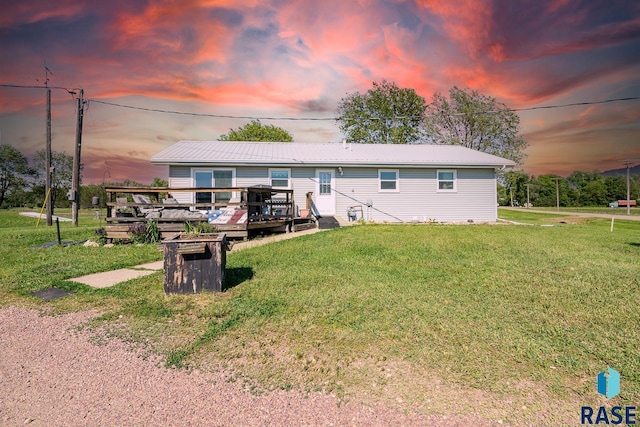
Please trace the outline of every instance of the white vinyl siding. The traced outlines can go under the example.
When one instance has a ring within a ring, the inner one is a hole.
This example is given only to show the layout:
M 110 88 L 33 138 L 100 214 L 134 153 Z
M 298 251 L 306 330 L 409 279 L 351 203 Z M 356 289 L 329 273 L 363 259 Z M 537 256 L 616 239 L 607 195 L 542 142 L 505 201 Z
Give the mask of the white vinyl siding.
M 191 169 L 189 166 L 175 166 L 171 165 L 169 169 L 169 187 L 174 188 L 188 188 L 192 186 Z M 179 203 L 183 203 L 187 204 L 192 202 L 192 193 L 182 192 L 169 193 Z
M 361 204 L 365 218 L 378 222 L 425 222 L 432 220 L 439 222 L 466 222 L 470 219 L 476 222 L 495 221 L 497 216 L 495 172 L 493 168 L 455 168 L 455 192 L 446 192 L 438 191 L 438 172 L 453 169 L 420 168 L 383 169 L 397 171 L 398 191 L 380 191 L 380 169 L 376 167 L 354 167 L 342 166 L 343 174 L 335 173 L 336 215 L 346 219 L 348 207 Z M 312 167 L 290 167 L 289 183 L 294 192 L 294 200 L 299 209 L 304 209 L 306 205 L 306 193 L 316 191 L 316 169 Z M 270 169 L 279 169 L 265 166 L 237 166 L 236 171 L 236 181 L 234 186 L 247 187 L 258 185 L 270 185 L 271 178 Z M 171 166 L 169 182 L 171 187 L 190 187 L 192 183 L 192 169 L 206 169 L 203 167 Z M 175 193 L 176 198 L 192 193 Z M 188 203 L 191 201 L 178 199 L 181 202 Z M 372 207 L 366 207 L 370 201 Z
M 497 216 L 495 171 L 489 168 L 458 169 L 456 173 L 456 192 L 437 192 L 437 168 L 403 168 L 398 170 L 401 181 L 401 187 L 399 192 L 379 192 L 378 169 L 372 168 L 351 168 L 343 167 L 344 172 L 342 176 L 337 176 L 336 183 L 337 198 L 336 203 L 336 214 L 346 219 L 349 206 L 362 205 L 365 219 L 380 222 L 426 222 L 433 220 L 440 222 L 467 222 L 470 218 L 475 222 L 495 221 Z M 367 207 L 367 202 L 371 202 L 372 207 Z

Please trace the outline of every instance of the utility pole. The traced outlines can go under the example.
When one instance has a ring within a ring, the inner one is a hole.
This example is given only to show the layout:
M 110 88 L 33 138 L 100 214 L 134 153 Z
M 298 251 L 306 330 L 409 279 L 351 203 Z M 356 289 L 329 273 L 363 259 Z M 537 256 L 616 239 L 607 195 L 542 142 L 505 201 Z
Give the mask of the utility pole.
M 72 182 L 70 198 L 72 201 L 72 224 L 76 227 L 78 224 L 78 214 L 80 199 L 80 178 L 81 156 L 82 131 L 83 127 L 84 100 L 83 98 L 84 92 L 81 87 L 78 92 L 77 107 L 77 116 L 76 139 L 72 178 Z
M 627 214 L 629 217 L 630 213 L 630 167 L 632 163 L 631 160 L 627 159 L 622 163 L 627 166 L 626 167 L 626 174 L 627 200 Z
M 42 65 L 45 67 L 45 86 L 47 87 L 46 94 L 46 106 L 47 110 L 46 129 L 46 157 L 45 166 L 46 170 L 45 185 L 45 194 L 46 214 L 47 226 L 52 226 L 53 222 L 52 219 L 53 215 L 52 196 L 52 157 L 51 134 L 51 89 L 48 88 L 49 74 L 53 74 L 43 61 Z
M 559 178 L 550 178 L 556 182 L 556 197 L 557 207 L 557 211 L 559 211 L 559 181 L 561 178 L 557 177 Z
M 526 183 L 527 191 L 527 208 L 529 208 L 531 207 L 530 202 L 530 183 Z

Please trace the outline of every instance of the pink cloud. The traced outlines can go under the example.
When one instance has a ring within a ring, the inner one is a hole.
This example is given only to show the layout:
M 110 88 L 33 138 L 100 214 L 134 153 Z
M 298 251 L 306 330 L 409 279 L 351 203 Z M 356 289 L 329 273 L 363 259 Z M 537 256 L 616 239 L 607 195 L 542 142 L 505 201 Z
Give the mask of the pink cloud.
M 476 59 L 487 44 L 489 37 L 489 26 L 487 25 L 491 20 L 492 10 L 483 2 L 479 2 L 472 0 L 455 0 L 444 2 L 436 0 L 418 0 L 417 3 L 426 11 L 440 18 L 439 22 L 432 22 L 439 27 L 473 59 Z
M 88 7 L 81 2 L 73 0 L 57 0 L 54 8 L 48 0 L 31 0 L 27 2 L 5 2 L 2 6 L 2 14 L 0 14 L 0 28 L 6 28 L 24 24 L 33 24 L 45 20 L 54 18 L 61 19 L 67 19 L 77 15 Z

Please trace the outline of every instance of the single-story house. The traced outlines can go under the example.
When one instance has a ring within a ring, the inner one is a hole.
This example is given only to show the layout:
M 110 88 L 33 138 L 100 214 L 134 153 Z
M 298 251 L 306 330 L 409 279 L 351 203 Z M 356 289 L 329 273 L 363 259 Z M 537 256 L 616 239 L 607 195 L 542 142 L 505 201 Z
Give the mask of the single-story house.
M 261 185 L 293 190 L 296 207 L 303 209 L 310 191 L 316 212 L 323 216 L 338 216 L 348 220 L 350 213 L 357 212 L 356 217 L 379 222 L 468 222 L 491 222 L 497 220 L 497 202 L 496 171 L 514 168 L 514 161 L 459 146 L 421 144 L 401 145 L 379 144 L 271 142 L 202 141 L 180 141 L 151 157 L 151 164 L 169 166 L 169 188 L 188 188 L 247 187 Z M 196 193 L 175 193 L 180 203 L 196 203 Z M 215 193 L 217 197 L 233 198 L 231 193 Z

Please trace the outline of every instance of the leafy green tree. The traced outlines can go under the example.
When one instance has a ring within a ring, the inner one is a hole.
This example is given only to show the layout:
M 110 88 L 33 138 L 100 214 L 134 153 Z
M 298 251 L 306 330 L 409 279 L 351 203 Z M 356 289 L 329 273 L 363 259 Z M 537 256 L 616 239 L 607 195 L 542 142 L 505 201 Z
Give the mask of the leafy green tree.
M 459 145 L 512 160 L 519 165 L 526 158 L 524 151 L 527 146 L 526 141 L 519 135 L 520 129 L 520 119 L 518 115 L 503 104 L 497 102 L 495 98 L 484 95 L 474 90 L 464 90 L 454 86 L 449 92 L 449 97 L 436 93 L 431 104 L 427 107 L 425 120 L 427 136 L 436 144 L 449 145 Z
M 106 207 L 106 193 L 102 185 L 87 185 L 81 187 L 81 193 L 80 206 L 83 208 L 93 208 L 93 197 L 98 197 L 99 205 L 100 209 Z
M 605 184 L 607 196 L 607 201 L 610 202 L 617 200 L 624 200 L 627 198 L 626 175 L 616 175 L 614 176 L 610 176 L 605 179 Z M 632 200 L 640 200 L 640 175 L 630 175 L 630 196 Z
M 504 176 L 506 195 L 506 200 L 503 201 L 505 205 L 511 205 L 513 196 L 513 204 L 519 206 L 525 206 L 527 202 L 527 184 L 531 181 L 528 175 L 520 171 L 511 171 L 505 173 Z M 531 193 L 530 198 L 531 200 Z
M 154 177 L 154 178 L 151 184 L 151 187 L 167 187 L 169 186 L 168 181 L 158 177 Z
M 605 182 L 599 171 L 595 170 L 590 172 L 574 171 L 567 179 L 568 184 L 574 191 L 574 205 L 579 206 L 599 206 L 607 204 L 607 190 Z
M 605 179 L 605 185 L 607 193 L 607 198 L 609 202 L 626 199 L 626 177 L 621 175 L 614 176 L 610 176 Z
M 357 143 L 380 143 L 407 144 L 421 142 L 424 135 L 424 116 L 426 109 L 426 101 L 416 93 L 414 89 L 400 88 L 394 83 L 384 80 L 380 83 L 373 82 L 373 88 L 362 94 L 357 92 L 348 95 L 340 101 L 337 109 L 338 123 L 340 129 L 350 142 Z
M 561 178 L 558 182 L 560 205 L 561 206 L 565 207 L 570 205 L 571 197 L 570 199 L 571 190 L 566 180 L 556 175 L 541 175 L 534 180 L 533 184 L 537 190 L 535 199 L 531 199 L 534 206 L 556 206 L 557 202 L 556 197 L 556 183 L 555 178 Z
M 22 192 L 27 183 L 27 178 L 33 174 L 33 170 L 29 168 L 28 161 L 26 157 L 18 149 L 6 144 L 0 145 L 0 206 L 2 206 L 6 197 L 13 193 Z
M 230 129 L 228 134 L 224 134 L 219 137 L 219 141 L 250 141 L 273 142 L 290 142 L 293 140 L 293 136 L 287 131 L 281 128 L 271 125 L 264 125 L 258 120 L 254 120 L 249 123 L 236 129 Z
M 62 207 L 68 207 L 71 203 L 67 197 L 67 191 L 71 188 L 73 168 L 73 157 L 63 152 L 56 152 L 52 152 L 51 160 L 54 171 L 52 175 L 51 188 L 52 202 L 53 206 Z M 34 191 L 42 196 L 43 202 L 45 197 L 46 175 L 46 151 L 43 149 L 36 152 L 34 159 L 34 168 L 36 172 L 36 177 L 34 185 Z M 82 164 L 79 171 L 82 172 Z
M 5 207 L 20 207 L 38 208 L 42 207 L 36 203 L 35 196 L 28 185 L 15 188 L 5 197 L 4 204 Z

